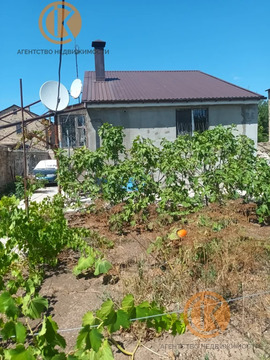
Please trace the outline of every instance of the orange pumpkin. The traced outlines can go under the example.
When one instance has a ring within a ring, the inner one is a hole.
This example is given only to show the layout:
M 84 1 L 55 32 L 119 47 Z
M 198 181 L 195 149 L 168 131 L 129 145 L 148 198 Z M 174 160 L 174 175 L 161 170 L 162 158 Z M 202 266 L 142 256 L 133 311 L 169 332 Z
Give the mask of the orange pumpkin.
M 177 230 L 177 235 L 181 238 L 186 236 L 187 235 L 187 231 L 184 229 L 181 229 Z

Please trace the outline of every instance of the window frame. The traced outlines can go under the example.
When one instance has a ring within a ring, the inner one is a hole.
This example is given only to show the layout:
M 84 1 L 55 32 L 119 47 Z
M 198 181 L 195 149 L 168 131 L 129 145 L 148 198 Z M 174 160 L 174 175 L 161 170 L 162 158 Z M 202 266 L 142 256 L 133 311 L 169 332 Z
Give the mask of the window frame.
M 85 146 L 87 141 L 86 136 L 86 125 L 85 120 L 86 122 L 85 114 L 75 113 L 76 114 L 66 115 L 60 115 L 60 117 L 59 122 L 61 127 L 61 131 L 62 147 L 65 148 L 79 148 Z M 65 123 L 66 125 L 67 121 L 73 122 L 73 130 L 70 126 L 66 128 Z M 84 139 L 83 145 L 80 141 L 80 139 L 79 132 L 84 134 L 83 135 Z M 82 125 L 79 125 L 79 118 L 82 118 Z M 67 135 L 63 130 L 65 127 L 68 132 L 68 138 Z M 63 138 L 65 138 L 65 142 L 64 143 Z M 63 142 L 64 144 L 66 146 L 63 146 Z M 71 130 L 73 131 L 68 131 Z M 74 129 L 74 134 L 73 132 Z
M 20 124 L 16 124 L 16 134 L 19 134 L 17 135 L 22 134 L 22 125 Z
M 181 119 L 177 117 L 181 115 L 177 115 L 182 111 L 190 111 L 191 129 L 191 133 L 187 131 L 187 134 L 190 134 L 188 135 L 193 136 L 194 132 L 199 130 L 195 130 L 195 125 L 194 112 L 197 110 L 205 111 L 206 113 L 206 126 L 204 130 L 202 130 L 202 132 L 207 130 L 208 128 L 209 130 L 209 108 L 207 107 L 182 107 L 184 108 L 180 108 L 176 109 L 176 137 L 185 135 L 186 134 L 181 134 L 178 129 L 179 129 L 177 122 Z

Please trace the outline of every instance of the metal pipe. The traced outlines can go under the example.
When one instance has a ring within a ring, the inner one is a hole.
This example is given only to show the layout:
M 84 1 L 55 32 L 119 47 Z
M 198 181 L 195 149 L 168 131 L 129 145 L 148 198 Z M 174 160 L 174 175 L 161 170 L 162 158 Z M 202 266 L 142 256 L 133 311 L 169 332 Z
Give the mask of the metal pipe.
M 267 99 L 268 105 L 268 142 L 270 142 L 270 89 L 265 90 L 268 92 L 268 101 Z
M 23 98 L 22 79 L 20 79 L 20 89 L 21 107 L 21 114 L 22 118 L 21 122 L 22 126 L 23 142 L 23 156 L 24 174 L 24 191 L 25 209 L 28 217 L 29 212 L 28 205 L 27 184 L 27 161 L 26 156 L 25 139 L 25 135 L 24 116 Z
M 59 115 L 55 114 L 54 119 L 55 136 L 55 144 L 54 151 L 57 151 L 59 148 L 59 140 L 58 123 L 58 116 Z M 56 159 L 57 163 L 57 169 L 59 172 L 59 159 L 57 155 Z M 59 182 L 57 182 L 58 186 L 58 193 L 61 194 L 61 188 L 59 184 Z
M 6 114 L 1 117 L 0 116 L 0 120 L 4 119 L 4 118 L 9 116 L 13 114 L 15 114 L 21 110 L 22 109 L 18 110 L 20 109 L 16 110 L 7 114 Z M 24 106 L 24 110 L 31 106 L 32 106 L 40 102 L 41 102 L 41 100 L 37 100 L 39 101 L 36 101 L 28 105 Z
M 39 120 L 40 119 L 44 119 L 45 117 L 54 116 L 55 114 L 55 113 L 50 111 L 40 116 L 35 117 L 30 119 L 25 120 L 24 123 L 30 123 L 33 121 Z M 59 111 L 57 112 L 57 116 L 61 115 L 61 114 L 78 111 L 86 109 L 83 107 L 79 107 L 81 108 L 64 109 L 66 110 Z M 16 126 L 17 124 L 21 124 L 21 121 L 17 121 L 19 122 L 13 122 L 12 124 L 2 125 L 0 126 L 0 130 L 3 129 Z

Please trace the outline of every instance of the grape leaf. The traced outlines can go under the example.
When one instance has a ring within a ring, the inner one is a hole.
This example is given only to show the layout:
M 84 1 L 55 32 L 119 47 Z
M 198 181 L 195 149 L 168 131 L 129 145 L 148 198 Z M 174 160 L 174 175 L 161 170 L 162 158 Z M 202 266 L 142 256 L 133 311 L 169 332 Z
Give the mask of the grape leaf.
M 103 303 L 100 308 L 96 313 L 96 316 L 101 319 L 103 320 L 107 318 L 109 314 L 113 311 L 114 305 L 113 301 L 110 299 L 109 299 Z
M 94 325 L 95 323 L 95 319 L 96 319 L 93 314 L 93 312 L 89 311 L 85 313 L 83 317 L 83 326 L 90 325 Z
M 103 335 L 95 328 L 90 331 L 90 339 L 91 347 L 95 352 L 99 352 L 98 351 L 101 345 L 103 340 Z
M 89 336 L 90 328 L 88 324 L 87 326 L 80 330 L 78 337 L 77 336 L 76 347 L 78 349 L 83 349 L 81 350 L 89 349 L 91 348 L 91 344 Z
M 57 345 L 61 347 L 61 348 L 65 348 L 66 346 L 66 342 L 64 338 L 57 332 L 58 328 L 57 323 L 52 320 L 51 316 L 49 316 L 44 318 L 43 322 L 42 327 L 39 333 L 39 339 L 38 339 L 40 344 L 50 344 L 51 346 L 55 346 Z
M 88 269 L 95 263 L 95 259 L 94 256 L 90 255 L 91 256 L 85 257 L 81 256 L 78 262 L 78 265 L 74 267 L 73 272 L 75 276 L 79 275 L 83 271 Z
M 145 301 L 146 302 L 143 302 L 136 307 L 136 318 L 138 318 L 145 317 L 149 315 L 150 306 L 149 302 Z
M 172 333 L 175 337 L 176 334 L 183 334 L 185 332 L 186 328 L 186 326 L 184 322 L 179 320 L 175 320 L 177 321 L 173 322 L 171 329 L 172 327 Z
M 97 354 L 98 355 L 97 358 L 99 360 L 114 360 L 114 359 L 111 348 L 109 344 L 107 339 L 105 339 Z
M 27 315 L 31 318 L 33 319 L 37 319 L 41 317 L 42 312 L 44 312 L 48 307 L 48 300 L 42 297 L 38 296 L 37 296 L 32 299 L 31 299 L 29 304 L 28 305 Z
M 16 342 L 19 343 L 24 343 L 24 342 L 26 338 L 26 329 L 22 323 L 18 322 L 17 322 L 15 326 L 16 338 Z
M 14 321 L 10 321 L 6 323 L 5 324 L 2 330 L 1 329 L 1 334 L 4 340 L 6 340 L 12 337 L 16 337 L 15 327 L 15 323 Z
M 134 308 L 134 298 L 132 294 L 127 294 L 129 295 L 126 295 L 122 301 L 121 308 L 122 306 L 123 311 L 127 312 L 130 315 L 132 312 Z
M 22 345 L 18 345 L 15 349 L 5 350 L 5 359 L 10 360 L 35 360 L 35 358 L 33 355 L 32 350 L 31 348 L 25 349 L 26 348 Z
M 19 314 L 19 310 L 16 305 L 14 300 L 8 292 L 3 292 L 0 297 L 0 313 L 4 313 L 9 317 L 14 318 Z
M 104 260 L 98 259 L 95 264 L 95 270 L 94 275 L 98 275 L 107 273 L 112 267 L 112 265 L 106 260 Z
M 130 327 L 130 322 L 129 317 L 127 313 L 120 309 L 116 313 L 116 318 L 114 322 L 108 326 L 108 329 L 110 333 L 112 333 L 120 329 L 120 327 L 124 328 L 126 329 Z

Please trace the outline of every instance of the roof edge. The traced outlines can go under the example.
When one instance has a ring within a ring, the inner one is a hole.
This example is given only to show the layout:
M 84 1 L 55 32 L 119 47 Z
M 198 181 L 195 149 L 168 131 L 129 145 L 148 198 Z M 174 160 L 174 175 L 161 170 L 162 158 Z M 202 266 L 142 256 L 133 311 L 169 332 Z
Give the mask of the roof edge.
M 217 102 L 228 101 L 233 103 L 235 101 L 259 101 L 267 98 L 263 96 L 258 94 L 258 96 L 250 97 L 225 98 L 198 98 L 176 99 L 158 99 L 136 100 L 117 100 L 91 101 L 82 99 L 82 103 L 89 104 L 109 104 L 128 103 L 126 104 L 133 103 L 154 103 L 152 102 L 159 103 L 179 103 L 200 102 L 202 103 L 207 102 Z
M 206 73 L 202 71 L 198 71 L 201 73 L 208 76 L 218 80 L 235 87 L 248 92 L 252 94 L 257 94 L 255 95 L 262 96 L 262 97 L 264 96 L 260 94 L 247 89 L 243 87 L 237 85 L 228 81 L 222 79 L 207 73 Z

